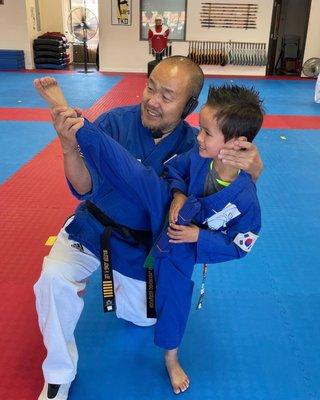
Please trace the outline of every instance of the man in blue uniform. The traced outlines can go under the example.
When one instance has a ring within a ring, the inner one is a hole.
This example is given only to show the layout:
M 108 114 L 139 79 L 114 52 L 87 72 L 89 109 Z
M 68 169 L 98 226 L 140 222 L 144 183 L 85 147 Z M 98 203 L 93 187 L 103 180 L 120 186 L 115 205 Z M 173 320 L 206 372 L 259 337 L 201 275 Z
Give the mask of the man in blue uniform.
M 74 330 L 83 307 L 83 299 L 77 295 L 85 286 L 85 279 L 100 266 L 100 240 L 105 228 L 91 213 L 87 205 L 82 203 L 76 211 L 75 217 L 69 219 L 59 235 L 57 241 L 49 255 L 45 258 L 40 278 L 35 286 L 36 302 L 40 327 L 48 353 L 43 365 L 45 385 L 39 399 L 67 399 L 69 386 L 76 374 L 77 352 L 74 336 Z M 114 110 L 99 118 L 95 125 L 103 129 L 103 135 L 109 135 L 113 137 L 143 163 L 161 175 L 163 168 L 162 163 L 177 153 L 190 149 L 196 131 L 182 120 L 196 105 L 196 99 L 202 87 L 203 78 L 201 69 L 184 57 L 172 57 L 161 62 L 153 72 L 145 89 L 141 106 L 135 106 Z M 66 176 L 74 193 L 80 198 L 90 200 L 91 203 L 116 220 L 118 224 L 128 225 L 138 231 L 151 229 L 147 211 L 138 212 L 138 206 L 129 214 L 125 212 L 131 202 L 130 195 L 123 187 L 120 195 L 115 191 L 112 183 L 106 181 L 102 175 L 95 178 L 103 181 L 97 192 L 91 192 L 91 179 L 78 149 L 74 134 L 82 124 L 69 110 L 62 112 L 60 107 L 53 110 L 55 126 L 61 142 Z M 125 237 L 115 230 L 110 237 L 110 247 L 112 251 L 114 288 L 117 306 L 117 315 L 139 325 L 150 325 L 155 323 L 155 319 L 146 319 L 145 314 L 145 289 L 144 274 L 142 267 L 149 246 L 137 246 L 137 240 L 132 236 Z M 254 147 L 241 144 L 249 150 L 245 157 L 241 152 L 240 164 L 257 155 Z M 234 152 L 230 149 L 227 159 L 230 163 L 234 162 Z M 64 104 L 63 101 L 52 102 L 41 93 L 52 106 Z M 255 171 L 260 170 L 260 163 L 252 163 Z M 42 89 L 46 90 L 46 79 L 41 82 Z M 48 82 L 48 87 L 52 87 L 52 82 Z

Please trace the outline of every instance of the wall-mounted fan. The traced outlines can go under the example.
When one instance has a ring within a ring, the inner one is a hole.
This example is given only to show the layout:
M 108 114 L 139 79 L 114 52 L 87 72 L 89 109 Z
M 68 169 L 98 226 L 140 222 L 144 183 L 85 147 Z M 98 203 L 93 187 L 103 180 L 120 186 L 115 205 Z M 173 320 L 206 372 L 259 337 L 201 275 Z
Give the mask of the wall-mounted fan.
M 303 64 L 302 71 L 305 76 L 310 77 L 317 78 L 320 72 L 320 58 L 319 58 L 314 57 L 309 59 Z
M 69 32 L 72 36 L 76 38 L 79 42 L 83 44 L 84 58 L 84 71 L 78 71 L 80 72 L 88 73 L 88 59 L 87 42 L 95 36 L 98 30 L 98 20 L 96 16 L 92 11 L 85 7 L 78 7 L 71 10 L 68 16 L 67 24 Z

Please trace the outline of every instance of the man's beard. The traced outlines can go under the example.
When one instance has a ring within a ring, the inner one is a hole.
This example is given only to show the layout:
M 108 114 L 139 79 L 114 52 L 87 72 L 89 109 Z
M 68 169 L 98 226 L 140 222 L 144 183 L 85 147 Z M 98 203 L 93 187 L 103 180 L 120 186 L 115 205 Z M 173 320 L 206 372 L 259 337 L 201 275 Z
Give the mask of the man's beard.
M 166 133 L 163 132 L 159 129 L 153 129 L 155 130 L 151 130 L 152 137 L 155 139 L 159 139 L 163 137 L 162 136 Z
M 143 116 L 143 112 L 142 111 L 141 119 L 142 125 L 146 128 L 150 130 L 151 134 L 154 139 L 160 139 L 165 135 L 173 131 L 178 124 L 173 124 L 172 129 L 170 126 L 166 126 L 162 124 L 158 124 L 158 126 L 155 126 L 151 124 L 148 124 L 148 122 L 144 120 Z M 146 114 L 146 110 L 144 107 L 144 111 Z
M 167 132 L 163 132 L 163 130 L 161 126 L 160 126 L 156 128 L 152 126 L 149 125 L 142 120 L 142 125 L 146 128 L 150 130 L 153 138 L 155 139 L 159 139 Z

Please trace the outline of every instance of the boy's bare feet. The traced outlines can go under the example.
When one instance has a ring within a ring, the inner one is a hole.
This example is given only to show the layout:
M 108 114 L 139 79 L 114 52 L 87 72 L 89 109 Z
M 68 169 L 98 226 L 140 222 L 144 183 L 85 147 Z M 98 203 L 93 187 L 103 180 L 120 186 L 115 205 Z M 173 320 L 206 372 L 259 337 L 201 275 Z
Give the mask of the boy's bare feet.
M 48 104 L 50 107 L 61 106 L 69 106 L 66 100 L 60 87 L 55 79 L 51 77 L 43 77 L 45 78 L 35 79 L 34 82 L 34 86 L 42 97 Z
M 169 350 L 165 352 L 165 363 L 171 382 L 172 387 L 175 394 L 178 394 L 188 389 L 190 382 L 188 377 L 185 373 L 180 364 L 178 360 L 177 352 L 178 348 L 173 350 Z

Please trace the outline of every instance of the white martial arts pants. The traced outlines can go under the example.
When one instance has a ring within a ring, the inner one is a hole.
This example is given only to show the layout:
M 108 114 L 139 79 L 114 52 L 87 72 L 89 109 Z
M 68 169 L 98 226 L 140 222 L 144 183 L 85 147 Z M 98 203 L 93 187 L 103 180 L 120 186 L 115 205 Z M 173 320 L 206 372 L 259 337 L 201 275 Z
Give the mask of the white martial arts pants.
M 77 366 L 78 354 L 74 336 L 74 331 L 82 311 L 84 304 L 83 298 L 77 293 L 85 288 L 86 280 L 100 265 L 100 260 L 86 248 L 80 249 L 77 243 L 68 239 L 68 235 L 63 227 L 60 232 L 55 243 L 48 256 L 44 258 L 43 267 L 40 277 L 34 287 L 39 324 L 47 352 L 47 356 L 43 364 L 44 380 L 49 383 L 60 384 L 68 383 L 75 379 Z M 113 270 L 117 311 L 116 312 L 117 318 L 122 318 L 140 326 L 151 326 L 157 321 L 146 317 L 146 291 L 145 282 L 129 278 Z M 65 226 L 73 220 L 69 219 Z

